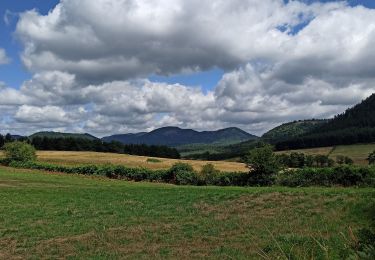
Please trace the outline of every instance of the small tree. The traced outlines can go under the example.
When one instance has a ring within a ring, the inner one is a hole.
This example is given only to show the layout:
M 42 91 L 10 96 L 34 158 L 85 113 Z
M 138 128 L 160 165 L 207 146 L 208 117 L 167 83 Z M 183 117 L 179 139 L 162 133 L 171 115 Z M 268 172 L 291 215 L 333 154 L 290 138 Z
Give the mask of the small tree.
M 268 145 L 262 146 L 264 147 L 257 148 L 250 150 L 249 154 L 245 158 L 245 162 L 247 166 L 250 170 L 248 183 L 251 185 L 256 185 L 263 186 L 272 185 L 274 181 L 276 175 L 280 169 L 279 161 L 277 157 L 273 151 L 272 146 Z
M 343 155 L 340 155 L 336 156 L 336 163 L 340 165 L 344 164 L 345 160 L 345 157 Z
M 308 167 L 313 167 L 314 163 L 314 156 L 310 155 L 307 155 L 305 161 L 305 165 Z
M 373 153 L 370 153 L 368 157 L 369 165 L 374 165 L 375 163 L 375 151 L 371 152 Z
M 36 158 L 36 153 L 35 148 L 31 145 L 23 142 L 15 141 L 16 142 L 6 143 L 4 146 L 4 150 L 5 156 L 8 161 L 16 161 L 21 162 L 34 161 Z
M 345 164 L 349 165 L 353 165 L 354 163 L 354 161 L 349 157 L 345 156 L 344 161 Z
M 200 173 L 206 184 L 214 184 L 215 180 L 215 179 L 219 173 L 219 170 L 215 169 L 214 165 L 209 163 L 209 164 L 204 165 L 201 170 Z
M 354 163 L 352 159 L 350 157 L 341 155 L 337 155 L 339 156 L 336 156 L 336 163 L 338 163 L 340 165 L 346 164 L 347 165 L 352 165 Z

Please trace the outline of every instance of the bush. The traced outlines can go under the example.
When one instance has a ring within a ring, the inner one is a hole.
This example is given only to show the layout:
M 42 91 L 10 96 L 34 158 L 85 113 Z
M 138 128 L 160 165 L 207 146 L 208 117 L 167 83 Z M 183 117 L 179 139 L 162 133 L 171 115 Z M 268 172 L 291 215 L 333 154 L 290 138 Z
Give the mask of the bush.
M 175 184 L 180 185 L 198 185 L 199 181 L 199 180 L 195 172 L 189 171 L 178 171 L 175 176 Z
M 368 157 L 369 165 L 371 165 L 375 164 L 375 151 L 374 150 L 371 154 L 370 153 Z
M 248 177 L 248 185 L 265 186 L 272 185 L 274 181 L 275 176 L 278 172 L 280 168 L 278 157 L 273 153 L 273 148 L 269 145 L 265 145 L 265 146 L 251 150 L 244 160 L 250 170 Z
M 204 183 L 207 184 L 212 185 L 214 184 L 218 174 L 220 173 L 219 170 L 215 169 L 214 165 L 210 164 L 205 164 L 207 165 L 202 166 L 202 168 L 200 172 L 201 177 L 202 177 Z
M 375 187 L 375 169 L 368 167 L 357 167 L 345 165 L 346 166 L 342 166 L 331 168 L 323 168 L 319 169 L 315 168 L 306 168 L 294 170 L 286 170 L 278 174 L 277 179 L 277 184 L 284 186 L 296 187 L 303 186 L 333 186 L 337 185 L 344 186 L 366 186 Z
M 347 165 L 352 165 L 354 162 L 350 157 L 341 155 L 337 155 L 339 156 L 336 156 L 336 163 L 340 165 L 346 164 Z
M 32 145 L 22 142 L 15 141 L 17 142 L 7 143 L 4 145 L 4 149 L 5 157 L 8 162 L 16 161 L 18 162 L 22 162 L 35 161 L 36 159 L 36 153 L 35 149 Z
M 177 162 L 170 168 L 166 176 L 165 175 L 166 181 L 177 184 L 193 184 L 188 182 L 190 180 L 194 182 L 198 180 L 197 176 L 193 168 L 190 164 L 185 163 Z M 193 178 L 193 175 L 195 175 L 195 178 Z
M 149 158 L 148 157 L 147 162 L 154 163 L 161 163 L 162 161 L 158 159 L 154 158 Z

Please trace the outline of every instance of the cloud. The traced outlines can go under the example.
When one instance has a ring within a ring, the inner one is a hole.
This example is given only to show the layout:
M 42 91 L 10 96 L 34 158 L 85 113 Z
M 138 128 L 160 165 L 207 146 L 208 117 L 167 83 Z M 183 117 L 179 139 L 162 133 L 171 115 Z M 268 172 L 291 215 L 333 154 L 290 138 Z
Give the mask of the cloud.
M 10 61 L 10 59 L 8 58 L 4 49 L 0 48 L 0 65 L 9 63 Z
M 64 124 L 74 122 L 68 118 L 67 113 L 60 107 L 52 106 L 48 106 L 38 107 L 25 105 L 20 106 L 15 115 L 15 119 L 19 122 L 26 123 L 39 123 L 43 122 L 43 124 L 48 123 L 53 124 L 60 123 Z
M 16 34 L 25 46 L 22 56 L 24 65 L 35 74 L 17 90 L 0 86 L 0 103 L 3 125 L 7 126 L 13 123 L 16 129 L 60 129 L 89 132 L 100 135 L 142 131 L 168 125 L 174 125 L 202 130 L 236 126 L 253 133 L 260 134 L 281 123 L 293 120 L 331 117 L 375 92 L 375 51 L 375 10 L 358 7 L 351 7 L 342 2 L 307 4 L 299 1 L 265 0 L 203 1 L 191 0 L 187 1 L 113 0 L 83 1 L 63 0 L 47 15 L 40 15 L 35 9 L 21 14 L 17 25 Z M 152 74 L 190 73 L 216 67 L 225 71 L 221 80 L 212 90 L 204 91 L 199 87 L 153 82 L 146 78 Z
M 78 84 L 73 75 L 55 71 L 36 74 L 32 79 L 24 83 L 20 90 L 2 87 L 0 103 L 8 106 L 8 113 L 16 125 L 24 125 L 26 129 L 63 129 L 67 131 L 77 130 L 96 134 L 100 136 L 112 133 L 123 133 L 143 131 L 169 125 L 205 130 L 233 126 L 238 126 L 252 133 L 261 134 L 266 130 L 283 122 L 300 119 L 319 118 L 327 118 L 342 112 L 349 106 L 358 102 L 374 92 L 374 81 L 360 84 L 335 85 L 323 80 L 310 78 L 298 85 L 288 83 L 268 77 L 272 72 L 272 68 L 260 71 L 250 64 L 224 75 L 215 90 L 204 93 L 199 87 L 191 87 L 178 84 L 155 83 L 145 79 L 130 81 L 116 81 L 108 83 L 82 86 Z
M 291 27 L 303 23 L 321 13 L 325 13 L 343 7 L 343 3 L 318 4 L 308 5 L 295 1 L 286 4 L 281 0 L 240 0 L 228 1 L 224 0 L 204 1 L 192 0 L 160 1 L 138 0 L 101 0 L 95 1 L 83 0 L 78 2 L 73 0 L 63 0 L 47 15 L 43 16 L 33 10 L 21 14 L 16 33 L 25 45 L 23 60 L 26 66 L 32 71 L 55 70 L 65 71 L 76 75 L 79 80 L 92 83 L 126 79 L 145 76 L 153 73 L 167 75 L 176 73 L 209 69 L 215 66 L 230 70 L 253 59 L 273 59 L 284 55 L 283 46 L 295 37 L 276 29 L 281 25 Z

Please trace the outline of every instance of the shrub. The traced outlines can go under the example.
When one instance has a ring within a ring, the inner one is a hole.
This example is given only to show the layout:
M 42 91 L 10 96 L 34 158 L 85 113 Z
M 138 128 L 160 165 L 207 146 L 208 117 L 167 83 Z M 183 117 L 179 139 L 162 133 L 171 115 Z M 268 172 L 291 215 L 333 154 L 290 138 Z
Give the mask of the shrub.
M 250 150 L 249 154 L 245 157 L 245 162 L 250 170 L 248 177 L 248 184 L 250 185 L 263 186 L 272 185 L 274 181 L 275 176 L 280 169 L 280 165 L 277 156 L 273 152 L 273 148 L 269 145 L 265 145 L 265 146 L 251 150 Z
M 373 153 L 370 153 L 368 157 L 369 165 L 371 165 L 375 164 L 375 151 L 371 152 Z
M 175 184 L 180 185 L 197 185 L 199 182 L 199 180 L 195 172 L 182 170 L 177 172 L 176 171 L 175 180 Z
M 193 168 L 190 164 L 179 162 L 177 162 L 169 169 L 167 174 L 163 177 L 167 178 L 164 180 L 172 183 L 181 184 L 177 182 L 181 181 L 182 181 L 183 177 L 183 175 L 184 175 L 188 176 L 185 178 L 187 179 L 191 178 L 190 173 L 192 173 L 196 175 Z M 177 176 L 179 176 L 179 181 L 178 181 L 177 180 Z
M 326 155 L 316 155 L 314 159 L 314 162 L 315 160 L 317 166 L 320 167 L 326 167 L 332 165 L 333 165 L 333 160 L 331 159 Z
M 163 162 L 161 160 L 154 158 L 149 158 L 148 157 L 147 162 L 154 163 L 158 163 Z
M 209 163 L 203 166 L 200 172 L 200 174 L 202 178 L 204 183 L 207 184 L 213 185 L 214 184 L 218 174 L 220 173 L 219 170 L 215 169 L 214 165 L 213 165 Z
M 290 155 L 290 165 L 288 166 L 295 168 L 300 168 L 304 167 L 305 163 L 305 155 L 302 153 L 292 152 Z
M 346 164 L 347 165 L 352 165 L 354 162 L 350 157 L 341 155 L 337 155 L 339 156 L 336 156 L 336 163 L 340 165 Z
M 308 167 L 312 167 L 314 164 L 314 156 L 310 155 L 307 155 L 305 159 L 305 166 Z
M 31 145 L 23 142 L 15 141 L 17 142 L 7 143 L 4 145 L 4 149 L 5 157 L 8 162 L 16 161 L 21 162 L 25 162 L 32 161 L 36 160 L 36 153 L 35 148 Z
M 336 185 L 345 186 L 375 186 L 375 169 L 367 167 L 357 167 L 345 165 L 346 166 L 342 166 L 331 168 L 323 168 L 319 169 L 315 168 L 306 168 L 294 170 L 287 170 L 279 173 L 277 177 L 277 184 L 284 186 L 296 187 L 301 186 L 332 186 Z

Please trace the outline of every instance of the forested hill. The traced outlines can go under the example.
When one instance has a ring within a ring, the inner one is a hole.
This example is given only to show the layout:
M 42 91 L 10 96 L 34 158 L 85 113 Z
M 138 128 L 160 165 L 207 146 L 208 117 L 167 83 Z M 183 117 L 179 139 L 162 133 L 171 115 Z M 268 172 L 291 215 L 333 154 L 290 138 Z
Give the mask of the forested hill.
M 56 132 L 48 131 L 44 131 L 42 132 L 38 132 L 33 134 L 28 138 L 32 139 L 36 137 L 41 137 L 41 138 L 45 137 L 50 138 L 75 138 L 82 139 L 95 140 L 99 140 L 99 138 L 87 133 L 82 134 L 78 133 L 68 133 Z
M 340 130 L 348 128 L 375 128 L 375 94 L 373 94 L 362 102 L 354 107 L 347 110 L 343 113 L 336 116 L 326 124 L 319 127 L 312 132 L 316 133 L 324 133 L 324 132 Z
M 283 124 L 272 129 L 266 133 L 262 136 L 262 140 L 269 143 L 273 144 L 282 141 L 308 133 L 310 133 L 319 127 L 328 122 L 328 120 L 313 119 L 311 120 L 305 120 L 295 121 Z
M 177 146 L 189 144 L 200 144 L 223 143 L 234 143 L 254 139 L 258 138 L 257 137 L 235 127 L 223 129 L 215 131 L 206 131 L 200 132 L 190 129 L 183 129 L 176 127 L 163 127 L 147 133 L 129 134 L 109 136 L 102 139 L 105 141 L 118 141 L 125 144 L 137 144 L 158 145 Z
M 316 128 L 310 132 L 295 138 L 291 138 L 277 142 L 275 146 L 279 150 L 305 148 L 352 144 L 359 143 L 366 143 L 375 142 L 375 94 L 372 95 L 357 105 L 347 110 L 342 114 L 337 115 L 326 123 Z

